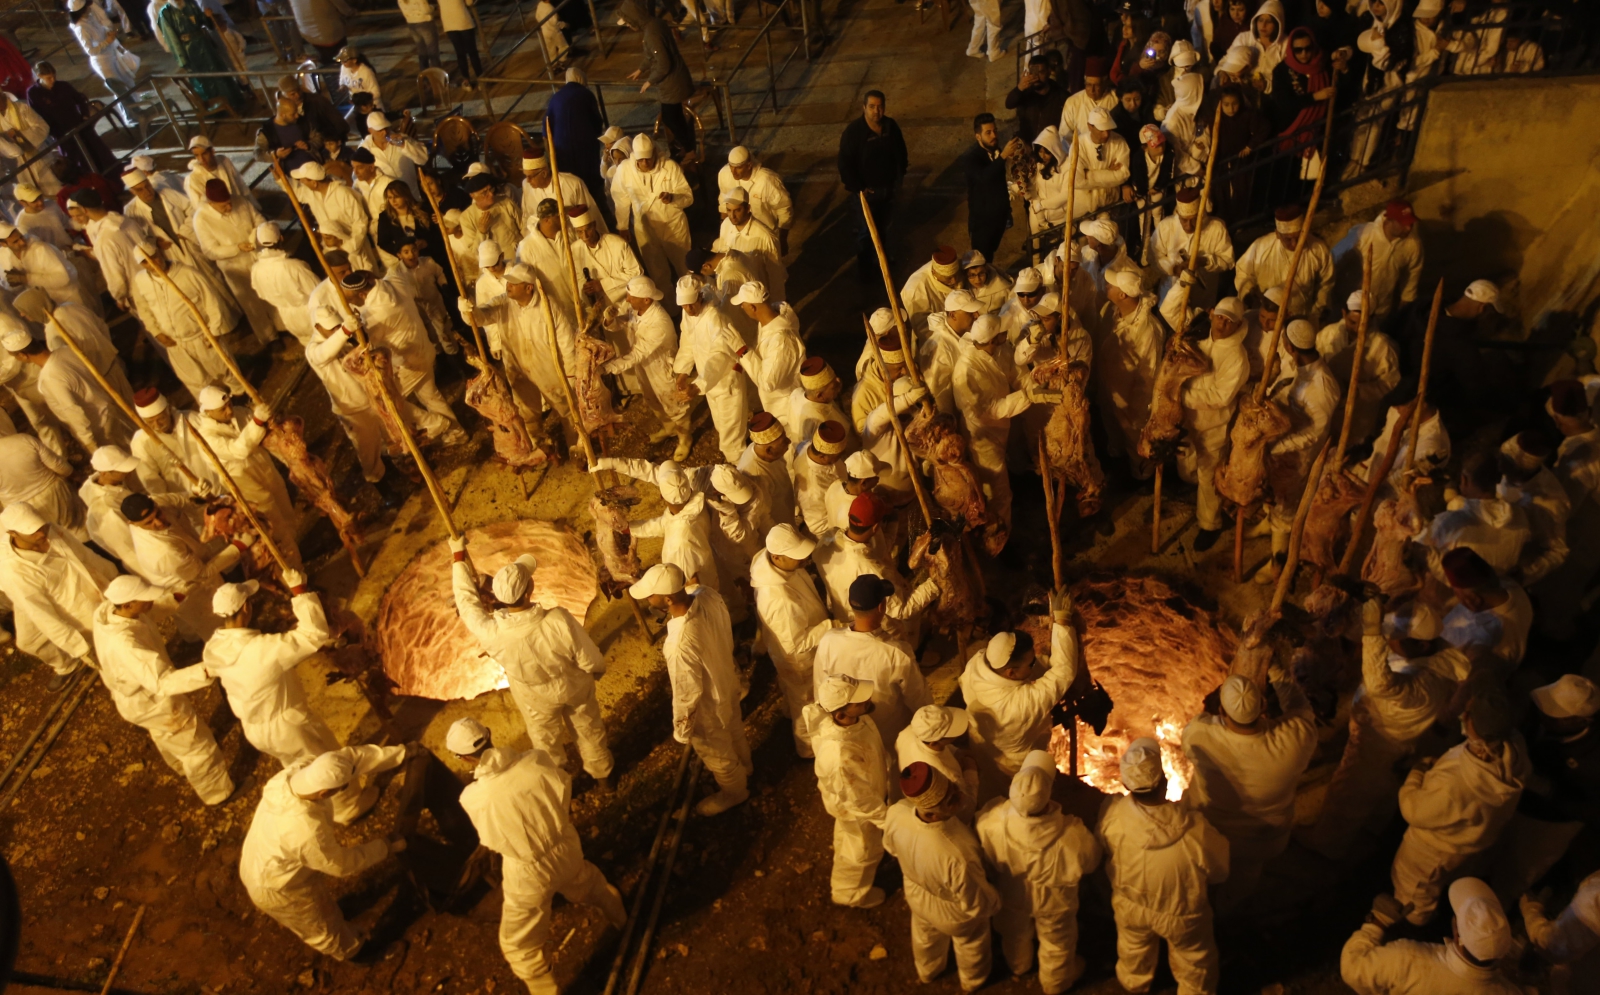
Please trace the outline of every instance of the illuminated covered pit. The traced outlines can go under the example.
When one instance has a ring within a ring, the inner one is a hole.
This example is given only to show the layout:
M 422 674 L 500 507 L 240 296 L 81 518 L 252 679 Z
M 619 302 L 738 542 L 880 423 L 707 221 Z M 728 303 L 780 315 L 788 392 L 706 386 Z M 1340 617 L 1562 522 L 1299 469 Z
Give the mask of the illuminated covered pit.
M 1168 797 L 1177 798 L 1192 779 L 1192 767 L 1181 752 L 1181 733 L 1188 721 L 1201 712 L 1204 698 L 1224 680 L 1237 643 L 1236 634 L 1159 578 L 1121 576 L 1091 578 L 1072 587 L 1075 604 L 1083 619 L 1083 655 L 1092 676 L 1103 684 L 1115 705 L 1101 736 L 1079 720 L 1079 772 L 1088 783 L 1106 793 L 1125 793 L 1119 778 L 1119 758 L 1129 743 L 1142 736 L 1152 736 L 1161 743 L 1164 768 L 1169 779 Z M 1069 739 L 1063 728 L 1055 729 L 1051 747 L 1063 772 L 1070 767 Z
M 373 636 L 385 672 L 400 694 L 443 700 L 471 698 L 506 685 L 504 671 L 484 653 L 458 617 L 451 594 L 451 554 L 447 542 L 440 541 L 423 549 L 384 593 Z M 563 606 L 581 623 L 598 592 L 596 569 L 582 538 L 570 528 L 545 520 L 506 521 L 466 531 L 471 562 L 479 573 L 489 575 L 526 552 L 539 560 L 533 579 L 535 600 L 543 607 Z

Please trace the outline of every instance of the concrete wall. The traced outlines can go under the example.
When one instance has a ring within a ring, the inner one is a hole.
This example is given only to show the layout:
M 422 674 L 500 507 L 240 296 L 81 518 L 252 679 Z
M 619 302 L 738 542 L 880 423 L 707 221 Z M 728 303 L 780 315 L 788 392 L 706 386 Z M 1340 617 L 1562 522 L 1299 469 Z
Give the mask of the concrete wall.
M 1465 81 L 1439 85 L 1430 97 L 1406 187 L 1424 228 L 1429 280 L 1447 277 L 1447 298 L 1477 276 L 1493 279 L 1501 286 L 1504 310 L 1528 332 L 1555 312 L 1581 312 L 1600 292 L 1600 78 Z

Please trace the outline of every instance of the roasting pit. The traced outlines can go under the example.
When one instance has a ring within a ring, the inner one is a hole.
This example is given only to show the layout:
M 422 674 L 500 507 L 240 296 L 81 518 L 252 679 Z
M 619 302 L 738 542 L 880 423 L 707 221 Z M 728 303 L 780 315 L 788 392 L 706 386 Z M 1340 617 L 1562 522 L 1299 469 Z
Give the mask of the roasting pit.
M 483 653 L 456 613 L 450 585 L 451 554 L 446 540 L 424 548 L 387 589 L 380 604 L 373 636 L 386 674 L 401 694 L 443 700 L 471 698 L 506 685 L 503 670 Z M 530 552 L 539 560 L 534 579 L 535 598 L 542 607 L 563 606 L 581 623 L 598 590 L 596 571 L 582 538 L 566 526 L 539 520 L 503 522 L 466 531 L 472 563 L 480 573 L 490 575 L 519 555 Z
M 1192 779 L 1192 766 L 1181 753 L 1181 732 L 1188 721 L 1202 710 L 1203 699 L 1225 679 L 1238 639 L 1233 631 L 1157 577 L 1094 577 L 1073 586 L 1075 604 L 1084 621 L 1082 652 L 1093 676 L 1103 684 L 1115 704 L 1102 736 L 1079 720 L 1079 769 L 1086 782 L 1106 793 L 1126 793 L 1120 782 L 1119 759 L 1126 746 L 1139 736 L 1153 736 L 1161 743 L 1169 797 L 1176 799 Z M 1062 771 L 1070 769 L 1069 739 L 1063 728 L 1055 729 L 1051 746 Z

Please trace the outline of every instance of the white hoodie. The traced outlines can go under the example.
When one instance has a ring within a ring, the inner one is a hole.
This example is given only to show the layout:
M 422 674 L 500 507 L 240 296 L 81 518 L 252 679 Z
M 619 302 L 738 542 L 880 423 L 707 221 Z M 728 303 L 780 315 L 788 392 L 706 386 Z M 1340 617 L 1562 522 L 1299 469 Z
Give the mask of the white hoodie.
M 1190 919 L 1209 913 L 1207 886 L 1223 882 L 1228 877 L 1230 852 L 1228 841 L 1184 800 L 1148 806 L 1127 795 L 1109 797 L 1102 807 L 1096 834 L 1105 850 L 1106 870 L 1113 890 L 1113 906 L 1122 903 L 1138 909 L 1141 919 L 1162 935 L 1180 932 Z
M 1406 836 L 1441 852 L 1464 856 L 1490 848 L 1515 811 L 1531 769 L 1520 734 L 1501 744 L 1493 761 L 1485 762 L 1472 753 L 1466 741 L 1448 750 L 1429 770 L 1412 770 L 1399 793 L 1400 812 L 1409 825 Z

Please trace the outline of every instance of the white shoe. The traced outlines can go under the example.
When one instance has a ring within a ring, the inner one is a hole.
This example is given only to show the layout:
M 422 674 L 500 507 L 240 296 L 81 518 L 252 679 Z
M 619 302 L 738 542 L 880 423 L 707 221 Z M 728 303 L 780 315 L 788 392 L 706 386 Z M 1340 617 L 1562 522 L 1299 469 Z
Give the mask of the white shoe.
M 1255 583 L 1263 585 L 1275 584 L 1281 576 L 1284 564 L 1280 563 L 1275 553 L 1256 573 L 1253 579 Z
M 678 443 L 674 451 L 673 457 L 674 461 L 681 462 L 687 459 L 690 453 L 692 446 L 692 436 L 687 433 L 677 435 Z
M 723 789 L 699 802 L 696 807 L 696 814 L 705 817 L 717 815 L 742 803 L 748 799 L 749 793 L 747 789 L 743 789 L 733 792 Z

